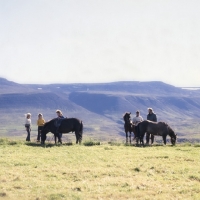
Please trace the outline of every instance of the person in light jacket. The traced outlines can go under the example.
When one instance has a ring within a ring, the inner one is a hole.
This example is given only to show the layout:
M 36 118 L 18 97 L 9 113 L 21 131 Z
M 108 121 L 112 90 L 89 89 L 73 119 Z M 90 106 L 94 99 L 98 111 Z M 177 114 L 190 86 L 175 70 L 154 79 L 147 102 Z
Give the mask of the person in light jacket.
M 27 113 L 26 116 L 25 122 L 25 126 L 27 133 L 26 141 L 30 141 L 30 137 L 31 127 L 31 113 Z
M 139 138 L 139 132 L 138 128 L 139 128 L 138 124 L 143 121 L 143 120 L 142 116 L 141 116 L 139 111 L 136 111 L 136 115 L 133 119 L 132 122 L 135 126 L 135 130 L 136 132 L 135 138 Z

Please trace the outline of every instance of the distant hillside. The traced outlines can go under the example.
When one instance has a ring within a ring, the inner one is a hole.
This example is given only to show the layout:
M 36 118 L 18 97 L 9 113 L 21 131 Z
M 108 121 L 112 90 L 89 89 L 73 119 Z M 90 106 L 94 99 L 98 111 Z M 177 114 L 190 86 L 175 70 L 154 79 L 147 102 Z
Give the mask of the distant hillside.
M 0 94 L 18 93 L 22 93 L 31 92 L 37 91 L 36 90 L 32 88 L 25 85 L 16 83 L 11 81 L 8 81 L 8 80 L 4 78 L 0 78 Z
M 122 113 L 125 111 L 129 111 L 134 112 L 139 109 L 143 115 L 147 113 L 147 107 L 153 107 L 156 112 L 160 115 L 162 119 L 166 119 L 171 117 L 166 116 L 166 111 L 176 116 L 181 117 L 200 117 L 200 111 L 199 113 L 200 105 L 200 98 L 195 97 L 177 96 L 160 96 L 160 94 L 157 96 L 140 96 L 132 94 L 132 95 L 126 94 L 128 95 L 112 95 L 96 93 L 76 92 L 69 94 L 69 99 L 75 103 L 93 112 L 98 113 L 105 114 L 115 112 Z
M 16 94 L 4 94 L 0 95 L 0 108 L 55 108 L 67 108 L 70 110 L 71 110 L 75 109 L 75 105 L 73 105 L 73 103 L 66 99 L 64 99 L 53 93 L 28 93 L 22 94 L 24 93 L 20 93 Z
M 19 84 L 0 78 L 0 105 L 1 113 L 7 112 L 4 110 L 9 108 L 10 117 L 4 118 L 6 117 L 0 117 L 0 121 L 5 129 L 10 118 L 14 117 L 17 120 L 12 120 L 13 125 L 22 119 L 22 115 L 28 111 L 32 112 L 35 116 L 39 112 L 43 112 L 48 119 L 55 116 L 55 109 L 62 109 L 67 116 L 77 117 L 83 120 L 85 124 L 85 129 L 88 135 L 98 136 L 100 134 L 102 138 L 113 135 L 120 136 L 124 136 L 123 123 L 122 114 L 127 111 L 132 113 L 132 117 L 135 115 L 135 110 L 140 110 L 142 116 L 146 119 L 147 111 L 147 107 L 152 107 L 155 111 L 159 121 L 165 121 L 171 125 L 182 138 L 187 137 L 198 138 L 200 130 L 199 117 L 200 119 L 200 90 L 188 90 L 176 87 L 160 82 L 139 82 L 135 81 L 129 82 L 98 83 L 90 84 L 50 84 L 46 85 L 36 84 Z
M 200 95 L 200 91 L 196 91 L 188 90 L 180 88 L 167 84 L 158 81 L 148 82 L 129 81 L 128 82 L 124 82 L 102 83 L 98 83 L 88 84 L 84 83 L 76 84 L 62 84 L 36 85 L 26 85 L 26 86 L 35 90 L 35 89 L 42 88 L 42 90 L 46 91 L 61 92 L 78 92 L 82 91 L 87 92 L 98 92 L 111 93 L 109 92 L 116 93 L 127 93 L 145 95 L 196 95 Z

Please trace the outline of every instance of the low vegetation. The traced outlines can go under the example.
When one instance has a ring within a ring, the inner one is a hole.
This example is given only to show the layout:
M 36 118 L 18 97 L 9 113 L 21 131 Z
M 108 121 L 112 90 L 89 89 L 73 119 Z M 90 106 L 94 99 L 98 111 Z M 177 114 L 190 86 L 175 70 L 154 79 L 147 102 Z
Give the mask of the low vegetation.
M 200 175 L 199 144 L 192 144 L 186 143 L 175 146 L 167 145 L 168 146 L 156 145 L 142 148 L 124 144 L 119 142 L 101 143 L 97 141 L 88 140 L 84 141 L 82 145 L 76 145 L 72 143 L 68 143 L 61 145 L 56 145 L 49 143 L 43 146 L 37 143 L 32 142 L 12 141 L 8 139 L 0 139 L 0 199 L 45 199 L 49 200 L 70 199 L 141 199 L 200 199 Z

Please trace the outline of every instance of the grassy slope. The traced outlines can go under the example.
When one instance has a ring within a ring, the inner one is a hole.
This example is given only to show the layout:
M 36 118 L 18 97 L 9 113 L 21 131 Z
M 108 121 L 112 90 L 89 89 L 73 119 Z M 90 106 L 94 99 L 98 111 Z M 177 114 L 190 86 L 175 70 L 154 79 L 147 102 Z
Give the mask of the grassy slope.
M 104 145 L 87 147 L 82 145 L 63 146 L 48 146 L 44 148 L 39 145 L 33 143 L 28 144 L 21 142 L 11 143 L 11 146 L 8 141 L 2 140 L 0 147 L 0 198 L 5 199 L 200 199 L 200 171 L 199 146 L 178 146 L 174 147 L 168 146 L 157 146 L 141 148 L 131 146 L 103 144 Z

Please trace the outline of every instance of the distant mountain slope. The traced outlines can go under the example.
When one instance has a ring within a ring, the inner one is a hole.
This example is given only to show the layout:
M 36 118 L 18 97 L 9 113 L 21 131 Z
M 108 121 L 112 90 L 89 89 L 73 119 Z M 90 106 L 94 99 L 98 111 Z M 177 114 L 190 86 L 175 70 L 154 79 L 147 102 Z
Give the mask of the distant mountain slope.
M 0 108 L 44 108 L 67 108 L 71 110 L 75 109 L 75 105 L 73 105 L 73 103 L 68 100 L 64 99 L 53 93 L 29 93 L 23 94 L 20 93 L 16 94 L 4 94 L 0 95 Z
M 93 112 L 100 114 L 105 114 L 115 112 L 122 113 L 128 111 L 134 112 L 139 109 L 143 114 L 147 112 L 147 107 L 152 107 L 159 112 L 163 119 L 165 114 L 161 114 L 164 112 L 171 112 L 173 115 L 181 117 L 200 117 L 200 111 L 199 113 L 200 105 L 200 98 L 195 97 L 175 96 L 149 96 L 127 95 L 112 95 L 96 93 L 76 92 L 69 94 L 69 99 L 75 103 Z
M 78 91 L 91 92 L 103 92 L 107 93 L 111 92 L 116 93 L 126 93 L 141 94 L 139 95 L 146 94 L 167 95 L 169 94 L 174 95 L 189 95 L 199 93 L 196 91 L 191 91 L 179 88 L 159 81 L 147 82 L 130 81 L 128 82 L 123 82 L 103 83 L 98 83 L 88 84 L 84 83 L 80 84 L 62 84 L 36 85 L 25 85 L 33 89 L 37 89 L 39 87 L 45 91 L 60 92 L 58 91 L 65 92 L 74 92 Z
M 8 81 L 8 80 L 4 78 L 0 78 L 0 94 L 18 93 L 32 92 L 36 91 L 36 90 L 30 87 L 26 86 L 22 84 L 14 83 L 16 82 Z

